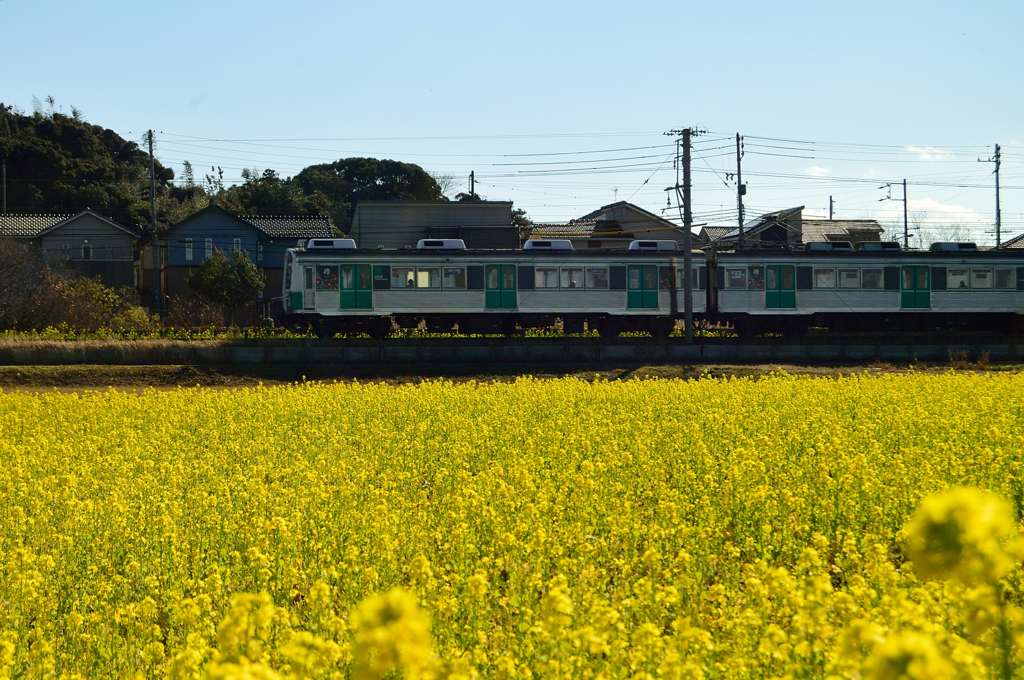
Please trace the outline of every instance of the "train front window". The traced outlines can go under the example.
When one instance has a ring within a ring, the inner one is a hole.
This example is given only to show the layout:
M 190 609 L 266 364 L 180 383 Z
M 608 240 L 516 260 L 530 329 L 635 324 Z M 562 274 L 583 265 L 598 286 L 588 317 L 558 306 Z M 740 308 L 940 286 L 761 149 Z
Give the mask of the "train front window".
M 884 286 L 883 270 L 880 268 L 865 268 L 862 272 L 862 285 L 863 289 L 882 290 Z
M 839 287 L 845 289 L 856 289 L 860 287 L 860 269 L 839 269 Z
M 583 271 L 582 267 L 562 267 L 561 274 L 560 284 L 562 288 L 575 289 L 580 289 L 584 288 Z
M 409 267 L 392 267 L 391 272 L 391 289 L 411 288 L 415 287 L 415 273 L 413 268 Z
M 603 267 L 592 267 L 586 269 L 586 287 L 590 289 L 608 289 L 608 269 Z
M 558 269 L 555 267 L 535 267 L 535 288 L 542 288 L 547 289 L 558 288 Z
M 969 289 L 969 283 L 968 268 L 948 268 L 947 273 L 947 289 L 951 290 L 956 289 Z
M 992 289 L 992 269 L 971 269 L 971 289 Z
M 994 272 L 994 288 L 999 289 L 1011 289 L 1015 288 L 1015 269 L 996 269 Z
M 440 288 L 441 284 L 440 273 L 440 268 L 433 267 L 427 268 L 417 268 L 417 288 Z
M 466 289 L 466 269 L 463 267 L 446 267 L 443 271 L 443 287 L 449 289 Z
M 836 270 L 833 268 L 814 268 L 814 289 L 834 289 L 836 286 Z

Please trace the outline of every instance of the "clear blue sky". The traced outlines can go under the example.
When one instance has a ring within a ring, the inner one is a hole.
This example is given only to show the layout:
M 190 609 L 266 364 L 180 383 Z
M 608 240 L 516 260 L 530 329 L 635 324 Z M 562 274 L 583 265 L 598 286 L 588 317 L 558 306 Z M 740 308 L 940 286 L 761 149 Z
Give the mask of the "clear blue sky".
M 1003 225 L 1009 236 L 1024 231 L 1024 40 L 1024 2 L 1010 2 L 466 2 L 103 2 L 0 0 L 5 55 L 0 100 L 27 110 L 50 94 L 65 111 L 76 105 L 90 120 L 138 141 L 146 128 L 157 129 L 158 157 L 173 168 L 190 159 L 201 175 L 217 165 L 234 181 L 243 167 L 274 168 L 288 176 L 307 165 L 358 154 L 416 162 L 432 172 L 453 174 L 463 191 L 469 170 L 476 170 L 481 195 L 514 201 L 537 220 L 569 220 L 617 198 L 660 212 L 674 178 L 666 129 L 698 124 L 709 130 L 694 161 L 696 219 L 714 223 L 735 222 L 735 194 L 724 173 L 736 169 L 730 135 L 745 135 L 744 179 L 749 183 L 748 214 L 804 204 L 809 212 L 826 213 L 831 194 L 840 217 L 902 218 L 902 204 L 883 200 L 882 180 L 909 180 L 910 211 L 926 228 L 959 223 L 977 241 L 989 241 L 994 215 L 992 164 L 976 162 L 1003 144 Z

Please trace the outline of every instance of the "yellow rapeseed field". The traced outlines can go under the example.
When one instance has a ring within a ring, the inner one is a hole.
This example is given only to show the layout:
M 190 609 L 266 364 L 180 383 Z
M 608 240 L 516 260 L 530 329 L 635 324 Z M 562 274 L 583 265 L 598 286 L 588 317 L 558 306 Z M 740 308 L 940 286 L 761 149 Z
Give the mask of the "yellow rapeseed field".
M 1018 527 L 1024 497 L 1024 375 L 911 375 L 802 379 L 588 382 L 573 379 L 489 384 L 305 385 L 228 391 L 192 390 L 0 396 L 0 678 L 285 678 L 404 676 L 410 678 L 1005 678 L 1023 667 Z

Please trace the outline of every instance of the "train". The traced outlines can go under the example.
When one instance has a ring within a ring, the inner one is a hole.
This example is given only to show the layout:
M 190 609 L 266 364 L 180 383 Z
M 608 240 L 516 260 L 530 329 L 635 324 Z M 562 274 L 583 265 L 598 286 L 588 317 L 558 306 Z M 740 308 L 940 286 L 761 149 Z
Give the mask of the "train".
M 425 328 L 434 333 L 511 334 L 518 328 L 547 328 L 559 323 L 566 334 L 595 329 L 601 337 L 613 337 L 625 332 L 646 332 L 657 338 L 670 335 L 684 315 L 684 257 L 673 240 L 634 240 L 626 250 L 576 250 L 568 239 L 531 239 L 519 250 L 471 250 L 460 239 L 422 239 L 415 248 L 362 250 L 350 239 L 310 239 L 303 247 L 286 250 L 283 281 L 284 323 L 314 329 L 320 334 L 366 333 L 373 337 L 386 337 L 395 328 Z M 691 301 L 695 327 L 732 328 L 742 338 L 760 334 L 801 335 L 813 327 L 839 331 L 925 331 L 951 329 L 1018 333 L 1024 330 L 1024 250 L 980 250 L 972 244 L 937 243 L 926 251 L 906 251 L 894 243 L 843 244 L 827 243 L 796 248 L 729 251 L 695 250 L 691 253 Z

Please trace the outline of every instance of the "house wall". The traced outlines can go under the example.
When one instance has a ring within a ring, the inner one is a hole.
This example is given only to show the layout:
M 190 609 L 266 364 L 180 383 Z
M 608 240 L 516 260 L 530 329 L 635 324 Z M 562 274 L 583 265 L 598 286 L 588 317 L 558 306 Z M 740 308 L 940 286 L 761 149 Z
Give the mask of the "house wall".
M 135 236 L 90 214 L 84 214 L 40 236 L 38 243 L 47 257 L 66 261 L 83 275 L 89 277 L 99 277 L 103 284 L 114 288 L 135 286 L 134 255 Z M 91 253 L 87 252 L 86 246 L 91 247 Z
M 350 234 L 360 248 L 393 248 L 414 247 L 420 238 L 462 238 L 470 249 L 478 248 L 487 249 L 516 248 L 520 245 L 518 230 L 512 226 L 512 203 L 508 202 L 401 202 L 361 203 L 356 208 Z
M 167 238 L 167 266 L 172 267 L 198 266 L 206 257 L 206 239 L 210 239 L 212 247 L 221 250 L 230 255 L 234 247 L 235 238 L 240 240 L 240 249 L 246 252 L 252 262 L 257 262 L 257 248 L 260 232 L 253 227 L 232 216 L 217 211 L 198 215 L 174 226 L 169 230 Z M 187 239 L 192 239 L 192 259 L 187 258 Z M 283 250 L 281 263 L 283 266 Z

